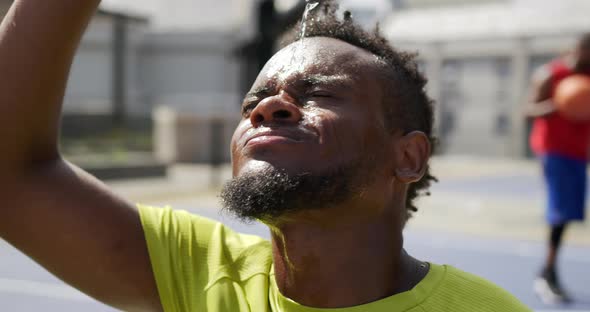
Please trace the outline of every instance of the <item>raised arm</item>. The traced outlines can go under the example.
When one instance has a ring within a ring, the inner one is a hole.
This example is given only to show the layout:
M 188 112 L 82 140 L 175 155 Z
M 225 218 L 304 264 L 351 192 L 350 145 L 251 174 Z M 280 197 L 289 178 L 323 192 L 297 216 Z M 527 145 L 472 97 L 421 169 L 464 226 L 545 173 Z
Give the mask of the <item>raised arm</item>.
M 525 107 L 525 114 L 529 117 L 539 117 L 551 114 L 555 111 L 555 105 L 551 98 L 551 73 L 548 67 L 546 65 L 539 68 L 535 73 L 532 80 L 530 94 L 528 98 L 528 102 Z
M 80 38 L 100 0 L 16 0 L 0 26 L 0 140 L 3 146 L 0 156 L 0 236 L 62 279 L 99 300 L 127 311 L 157 311 L 161 309 L 138 212 L 132 205 L 112 194 L 101 183 L 62 159 L 57 148 L 60 109 L 68 74 Z

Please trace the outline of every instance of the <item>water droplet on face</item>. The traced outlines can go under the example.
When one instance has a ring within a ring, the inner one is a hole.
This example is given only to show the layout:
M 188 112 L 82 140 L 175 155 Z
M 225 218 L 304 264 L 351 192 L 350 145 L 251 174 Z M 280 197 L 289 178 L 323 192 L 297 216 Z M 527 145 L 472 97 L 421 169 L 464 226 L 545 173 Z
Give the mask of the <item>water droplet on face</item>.
M 268 79 L 276 79 L 283 80 L 292 75 L 303 72 L 307 59 L 304 54 L 305 45 L 303 39 L 307 34 L 307 27 L 308 23 L 313 23 L 316 19 L 310 16 L 310 13 L 319 6 L 320 2 L 316 0 L 306 0 L 306 5 L 301 22 L 300 32 L 294 43 L 283 51 L 273 56 L 273 60 L 267 68 L 266 75 Z

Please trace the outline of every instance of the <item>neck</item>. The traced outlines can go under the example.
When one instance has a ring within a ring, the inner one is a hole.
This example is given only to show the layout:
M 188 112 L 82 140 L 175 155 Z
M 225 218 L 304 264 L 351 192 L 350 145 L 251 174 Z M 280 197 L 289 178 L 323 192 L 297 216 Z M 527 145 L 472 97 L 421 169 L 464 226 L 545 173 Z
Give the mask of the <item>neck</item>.
M 357 209 L 345 209 L 339 208 L 319 210 L 302 214 L 277 226 L 271 226 L 276 281 L 280 291 L 283 295 L 303 305 L 320 308 L 330 308 L 349 307 L 371 302 L 411 289 L 425 276 L 427 269 L 420 263 L 406 254 L 403 249 L 400 219 L 391 213 L 379 213 L 369 217 L 365 215 L 361 218 L 346 213 L 346 211 L 364 211 Z M 387 211 L 399 211 L 397 208 Z

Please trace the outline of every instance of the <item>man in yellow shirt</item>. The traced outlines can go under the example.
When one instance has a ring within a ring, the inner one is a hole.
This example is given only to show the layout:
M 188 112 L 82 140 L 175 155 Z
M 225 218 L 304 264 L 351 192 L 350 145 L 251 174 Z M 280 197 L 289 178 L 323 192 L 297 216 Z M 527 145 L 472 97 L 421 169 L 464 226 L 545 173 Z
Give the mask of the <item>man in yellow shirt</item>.
M 82 33 L 99 0 L 16 0 L 0 28 L 0 109 L 3 151 L 0 157 L 0 186 L 3 202 L 0 212 L 0 236 L 68 283 L 99 300 L 126 311 L 278 311 L 284 312 L 339 311 L 529 311 L 518 300 L 489 282 L 459 270 L 414 259 L 403 250 L 402 230 L 414 206 L 413 199 L 433 179 L 427 169 L 431 151 L 432 105 L 424 91 L 425 79 L 418 73 L 412 56 L 395 50 L 379 35 L 366 33 L 352 23 L 349 13 L 339 20 L 330 1 L 318 9 L 303 38 L 280 50 L 266 65 L 242 105 L 243 116 L 232 141 L 233 178 L 221 195 L 226 209 L 244 219 L 258 219 L 270 226 L 272 240 L 237 234 L 218 223 L 179 211 L 133 205 L 113 194 L 100 183 L 61 158 L 57 145 L 59 113 L 71 61 Z

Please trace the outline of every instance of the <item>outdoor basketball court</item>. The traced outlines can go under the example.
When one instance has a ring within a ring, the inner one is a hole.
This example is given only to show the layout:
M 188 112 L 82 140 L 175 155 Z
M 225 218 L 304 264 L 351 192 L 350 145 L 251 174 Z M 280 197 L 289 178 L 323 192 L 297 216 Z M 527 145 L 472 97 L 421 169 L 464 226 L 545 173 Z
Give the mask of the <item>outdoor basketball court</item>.
M 535 164 L 499 160 L 447 158 L 434 161 L 434 170 L 441 178 L 441 182 L 433 187 L 433 196 L 424 200 L 415 219 L 410 221 L 405 237 L 408 251 L 419 258 L 437 263 L 449 264 L 484 277 L 502 286 L 536 311 L 590 311 L 590 270 L 589 225 L 581 225 L 569 232 L 566 239 L 568 243 L 563 252 L 561 266 L 564 283 L 575 299 L 575 303 L 567 306 L 545 306 L 532 294 L 532 281 L 538 269 L 543 251 L 542 184 L 538 177 Z M 55 311 L 72 312 L 77 311 L 104 312 L 115 311 L 98 303 L 57 280 L 15 249 L 0 241 L 0 311 Z M 171 181 L 161 181 L 161 186 L 145 180 L 113 184 L 114 189 L 129 198 L 149 204 L 168 205 L 222 221 L 237 231 L 268 237 L 267 228 L 259 224 L 243 224 L 220 212 L 214 194 L 193 196 L 173 194 L 168 198 L 154 199 L 154 195 Z M 190 184 L 190 181 L 175 181 L 170 188 L 177 188 L 174 183 Z M 140 195 L 137 191 L 149 189 L 150 194 Z M 151 183 L 152 188 L 146 188 L 144 183 Z M 195 171 L 190 176 L 201 175 Z

